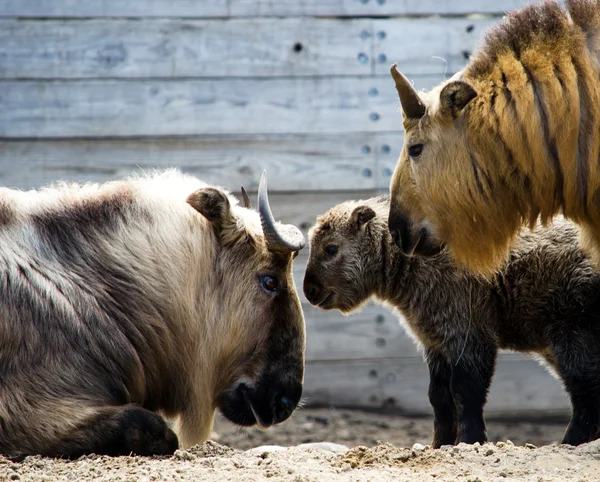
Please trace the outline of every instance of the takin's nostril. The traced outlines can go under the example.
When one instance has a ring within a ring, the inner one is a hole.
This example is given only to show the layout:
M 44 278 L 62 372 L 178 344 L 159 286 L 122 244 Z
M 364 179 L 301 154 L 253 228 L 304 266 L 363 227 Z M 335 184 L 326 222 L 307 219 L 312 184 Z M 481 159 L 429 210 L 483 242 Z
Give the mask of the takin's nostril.
M 283 395 L 279 395 L 277 401 L 278 411 L 282 419 L 286 418 L 294 411 L 295 405 L 289 398 Z
M 284 396 L 282 396 L 280 400 L 280 402 L 283 408 L 287 410 L 288 410 L 291 408 L 293 408 L 293 402 L 288 398 Z
M 312 287 L 307 290 L 306 296 L 309 301 L 312 301 L 314 298 L 316 294 L 316 288 Z
M 391 229 L 390 232 L 390 234 L 393 239 L 395 243 L 398 243 L 399 237 L 399 233 L 397 229 Z

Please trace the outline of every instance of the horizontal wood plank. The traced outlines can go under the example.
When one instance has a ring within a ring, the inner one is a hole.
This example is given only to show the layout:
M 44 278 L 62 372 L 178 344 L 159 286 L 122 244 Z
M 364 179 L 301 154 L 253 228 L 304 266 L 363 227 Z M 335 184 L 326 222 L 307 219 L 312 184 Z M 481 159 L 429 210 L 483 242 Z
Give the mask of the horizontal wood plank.
M 397 95 L 391 76 L 372 78 L 340 77 L 279 79 L 164 80 L 132 81 L 101 80 L 85 81 L 0 81 L 0 138 L 128 137 L 148 136 L 249 134 L 319 134 L 365 132 L 397 132 L 403 127 Z M 439 76 L 415 77 L 416 88 L 430 88 L 441 81 Z
M 150 138 L 138 139 L 11 141 L 0 142 L 0 185 L 25 189 L 35 188 L 57 180 L 92 182 L 102 182 L 127 176 L 142 169 L 177 167 L 208 182 L 236 190 L 243 184 L 248 190 L 256 190 L 263 168 L 268 171 L 270 191 L 362 190 L 389 186 L 390 166 L 394 164 L 401 146 L 402 138 L 401 134 L 383 134 L 359 133 L 335 135 L 264 136 L 195 138 Z
M 96 0 L 92 2 L 73 0 L 0 0 L 0 15 L 7 16 L 34 17 L 219 17 L 242 16 L 367 16 L 417 15 L 462 15 L 472 13 L 493 13 L 500 14 L 532 2 L 528 0 L 498 0 L 493 2 L 486 0 L 390 0 L 386 1 L 372 0 L 182 0 Z
M 307 406 L 317 406 L 365 408 L 377 408 L 386 407 L 395 409 L 407 414 L 422 415 L 432 413 L 427 394 L 429 379 L 428 371 L 425 364 L 416 358 L 411 360 L 402 359 L 347 361 L 338 363 L 326 362 L 307 363 L 306 370 L 304 394 Z M 569 413 L 570 403 L 560 383 L 535 361 L 522 356 L 503 354 L 499 358 L 485 410 L 486 415 L 518 414 L 523 413 L 550 414 Z
M 348 16 L 383 16 L 426 15 L 461 15 L 473 13 L 502 14 L 506 12 L 525 5 L 536 0 L 499 0 L 495 1 L 479 0 L 357 0 L 271 0 L 267 1 L 247 0 L 231 0 L 231 15 L 258 15 L 262 16 L 285 15 Z
M 406 74 L 443 74 L 461 69 L 486 27 L 494 22 L 489 19 L 387 19 L 383 20 L 359 19 L 280 18 L 276 19 L 254 18 L 250 19 L 180 20 L 148 19 L 143 21 L 127 19 L 68 20 L 43 21 L 22 19 L 0 19 L 0 78 L 8 79 L 39 78 L 57 79 L 80 78 L 136 78 L 153 77 L 196 78 L 213 77 L 370 75 L 374 73 L 388 75 L 390 61 L 397 61 Z
M 229 17 L 228 0 L 96 0 L 92 1 L 70 0 L 0 0 L 0 16 L 17 17 L 65 17 L 69 18 L 86 17 Z
M 134 20 L 112 19 L 72 21 L 0 20 L 0 74 L 2 78 L 199 77 L 295 76 L 328 75 L 367 75 L 372 73 L 370 54 L 372 41 L 370 20 L 353 20 L 349 21 L 305 18 L 284 18 L 278 19 L 187 20 Z M 367 56 L 358 58 L 360 53 Z

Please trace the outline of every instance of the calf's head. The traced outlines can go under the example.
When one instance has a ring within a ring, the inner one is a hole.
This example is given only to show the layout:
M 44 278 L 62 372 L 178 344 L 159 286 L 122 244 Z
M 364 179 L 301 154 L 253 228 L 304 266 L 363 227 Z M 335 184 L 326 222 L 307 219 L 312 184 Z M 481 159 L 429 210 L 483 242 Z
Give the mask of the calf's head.
M 263 429 L 287 419 L 300 401 L 303 381 L 305 338 L 304 320 L 297 292 L 292 277 L 292 261 L 305 242 L 301 232 L 293 226 L 275 222 L 268 201 L 265 178 L 263 173 L 258 194 L 258 213 L 252 209 L 244 191 L 244 207 L 238 206 L 235 200 L 222 191 L 212 188 L 201 189 L 188 197 L 188 203 L 197 210 L 209 221 L 215 238 L 214 271 L 209 277 L 211 286 L 206 295 L 212 300 L 197 301 L 211 306 L 211 325 L 205 327 L 207 340 L 211 340 L 208 349 L 213 380 L 212 385 L 214 404 L 230 421 L 243 426 L 257 425 Z
M 353 312 L 374 293 L 381 279 L 382 251 L 382 243 L 389 243 L 386 221 L 389 204 L 385 196 L 364 201 L 347 201 L 334 207 L 317 219 L 317 223 L 309 231 L 310 252 L 303 285 L 304 294 L 311 303 L 323 309 L 337 309 L 345 313 Z

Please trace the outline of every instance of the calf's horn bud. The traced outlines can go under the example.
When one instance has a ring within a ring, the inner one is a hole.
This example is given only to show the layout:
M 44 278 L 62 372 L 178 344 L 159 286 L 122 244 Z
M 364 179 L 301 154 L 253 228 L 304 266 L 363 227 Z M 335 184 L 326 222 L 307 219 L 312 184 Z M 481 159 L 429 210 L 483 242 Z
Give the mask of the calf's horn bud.
M 391 67 L 391 74 L 395 82 L 397 91 L 398 92 L 402 108 L 407 118 L 412 119 L 419 119 L 423 117 L 426 111 L 425 106 L 410 81 L 398 70 L 396 62 Z
M 243 203 L 243 205 L 245 208 L 252 209 L 251 203 L 247 193 L 244 187 L 242 185 L 241 187 L 241 191 Z
M 266 171 L 263 171 L 260 181 L 258 192 L 258 210 L 260 215 L 263 233 L 268 247 L 270 250 L 294 252 L 302 249 L 305 245 L 305 241 L 304 237 L 299 229 L 292 225 L 277 225 L 270 208 L 267 192 L 267 188 Z

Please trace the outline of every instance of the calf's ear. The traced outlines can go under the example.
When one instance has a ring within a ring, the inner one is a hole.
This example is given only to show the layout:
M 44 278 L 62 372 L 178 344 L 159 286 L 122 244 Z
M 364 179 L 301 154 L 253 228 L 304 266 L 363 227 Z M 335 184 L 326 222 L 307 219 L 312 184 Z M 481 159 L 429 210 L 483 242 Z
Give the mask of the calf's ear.
M 236 221 L 231 209 L 231 204 L 226 194 L 219 190 L 211 187 L 207 187 L 198 190 L 193 193 L 187 198 L 187 202 L 210 222 L 218 233 L 222 233 L 229 230 L 235 229 L 236 225 Z
M 353 211 L 351 215 L 351 221 L 354 223 L 358 230 L 362 230 L 369 221 L 373 219 L 376 215 L 375 211 L 371 208 L 367 206 L 357 206 Z

